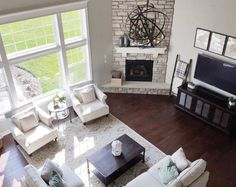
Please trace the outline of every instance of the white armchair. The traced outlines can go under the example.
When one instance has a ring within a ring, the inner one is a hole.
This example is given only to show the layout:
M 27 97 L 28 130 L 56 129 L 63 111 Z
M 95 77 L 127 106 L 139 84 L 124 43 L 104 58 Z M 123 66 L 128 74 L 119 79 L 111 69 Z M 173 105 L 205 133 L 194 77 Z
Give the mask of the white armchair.
M 23 111 L 15 113 L 9 117 L 8 117 L 7 121 L 9 126 L 11 129 L 12 134 L 16 142 L 25 150 L 27 154 L 31 155 L 34 152 L 40 148 L 53 140 L 57 139 L 58 135 L 57 129 L 53 129 L 52 125 L 53 117 L 51 116 L 40 108 L 36 106 L 31 106 L 31 107 Z M 35 117 L 35 121 L 34 118 L 32 121 L 32 113 Z M 23 125 L 22 118 L 24 118 L 24 123 Z M 20 124 L 19 122 L 20 119 Z
M 91 84 L 78 88 L 73 89 L 71 96 L 72 105 L 74 110 L 77 114 L 83 123 L 86 124 L 86 122 L 87 122 L 100 117 L 103 116 L 105 116 L 109 114 L 109 107 L 106 103 L 107 96 L 94 84 Z M 91 88 L 94 90 L 96 99 L 93 101 L 85 104 L 79 93 L 83 91 L 84 90 L 89 89 Z

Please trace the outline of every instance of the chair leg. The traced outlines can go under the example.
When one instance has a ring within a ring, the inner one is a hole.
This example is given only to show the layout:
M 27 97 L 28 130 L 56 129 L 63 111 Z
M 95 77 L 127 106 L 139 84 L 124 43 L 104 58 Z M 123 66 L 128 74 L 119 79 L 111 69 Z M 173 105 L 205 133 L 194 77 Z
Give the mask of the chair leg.
M 107 114 L 106 117 L 109 117 L 109 114 Z
M 86 125 L 86 121 L 85 123 L 82 124 L 85 125 Z

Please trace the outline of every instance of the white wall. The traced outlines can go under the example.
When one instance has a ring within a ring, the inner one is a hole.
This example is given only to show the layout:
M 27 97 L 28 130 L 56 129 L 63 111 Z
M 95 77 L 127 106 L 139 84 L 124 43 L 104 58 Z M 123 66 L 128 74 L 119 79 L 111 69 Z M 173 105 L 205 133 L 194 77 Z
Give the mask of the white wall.
M 235 9 L 236 5 L 236 1 L 234 0 L 176 0 L 175 4 L 175 8 L 173 22 L 172 32 L 170 44 L 170 49 L 168 58 L 168 62 L 166 80 L 169 84 L 170 83 L 175 61 L 176 55 L 179 53 L 182 59 L 188 61 L 191 57 L 193 60 L 193 64 L 192 68 L 191 77 L 193 77 L 197 57 L 198 53 L 205 53 L 212 56 L 223 59 L 232 63 L 236 63 L 236 60 L 231 60 L 227 58 L 197 49 L 193 47 L 196 28 L 199 27 L 218 32 L 229 35 L 236 36 L 236 27 L 235 23 L 236 13 Z M 221 92 L 221 91 L 211 86 L 205 85 L 214 90 Z M 199 84 L 203 84 L 194 80 L 194 82 Z
M 99 85 L 103 84 L 110 80 L 112 65 L 112 19 L 111 0 L 90 0 L 88 7 L 89 28 L 91 49 L 91 57 L 93 68 L 93 77 L 95 82 Z
M 61 4 L 73 2 L 83 1 L 81 0 L 1 0 L 0 3 L 0 15 L 14 13 L 20 11 L 31 10 L 31 9 L 47 7 L 47 6 L 51 6 Z

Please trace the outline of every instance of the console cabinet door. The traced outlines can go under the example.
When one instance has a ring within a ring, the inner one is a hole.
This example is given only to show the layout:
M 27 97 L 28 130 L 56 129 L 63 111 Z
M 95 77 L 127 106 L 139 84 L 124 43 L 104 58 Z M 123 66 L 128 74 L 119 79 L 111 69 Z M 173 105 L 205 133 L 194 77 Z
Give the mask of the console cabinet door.
M 222 115 L 223 112 L 219 109 L 217 107 L 215 110 L 213 119 L 213 123 L 218 124 L 220 124 L 221 119 Z
M 210 105 L 206 103 L 203 105 L 202 116 L 203 117 L 207 119 L 209 114 L 210 109 Z
M 198 115 L 202 115 L 201 114 L 203 103 L 201 100 L 197 100 L 196 108 L 195 109 L 195 113 L 197 113 Z
M 230 114 L 225 112 L 224 111 L 220 125 L 225 128 L 228 128 L 229 118 L 230 120 Z
M 186 94 L 182 92 L 181 92 L 179 101 L 179 105 L 184 106 L 185 106 L 185 104 Z
M 189 109 L 190 110 L 191 109 L 192 101 L 192 96 L 188 95 L 187 95 L 186 99 L 185 108 Z

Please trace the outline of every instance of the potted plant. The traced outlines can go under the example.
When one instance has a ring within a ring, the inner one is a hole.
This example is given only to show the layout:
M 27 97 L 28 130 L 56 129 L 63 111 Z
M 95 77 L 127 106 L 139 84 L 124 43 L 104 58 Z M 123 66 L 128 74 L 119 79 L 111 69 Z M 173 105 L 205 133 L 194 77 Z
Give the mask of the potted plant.
M 57 94 L 55 94 L 57 95 L 53 97 L 54 108 L 59 108 L 59 105 L 66 102 L 66 96 L 61 96 Z

